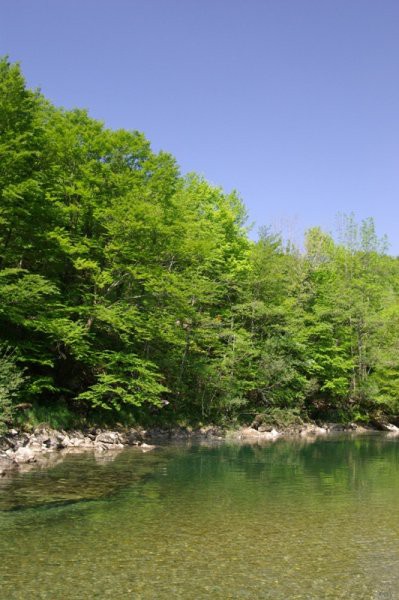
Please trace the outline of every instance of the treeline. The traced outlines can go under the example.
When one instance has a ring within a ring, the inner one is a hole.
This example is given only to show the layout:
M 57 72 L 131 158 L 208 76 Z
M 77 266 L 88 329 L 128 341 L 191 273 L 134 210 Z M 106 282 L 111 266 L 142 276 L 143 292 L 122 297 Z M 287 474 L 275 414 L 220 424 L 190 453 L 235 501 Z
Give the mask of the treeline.
M 237 196 L 213 187 L 196 175 L 182 177 L 173 158 L 165 153 L 154 154 L 142 133 L 109 130 L 82 110 L 67 111 L 55 107 L 40 94 L 27 88 L 19 66 L 2 59 L 0 69 L 0 423 L 43 409 L 93 420 L 109 417 L 124 422 L 150 417 L 172 422 L 181 420 L 212 421 L 250 419 L 252 414 L 280 409 L 304 416 L 340 419 L 368 419 L 375 411 L 395 415 L 399 406 L 399 261 L 387 255 L 383 243 L 377 239 L 371 219 L 357 225 L 349 216 L 337 241 L 316 227 L 308 232 L 303 252 L 265 230 L 256 242 L 250 241 L 245 225 L 245 209 Z

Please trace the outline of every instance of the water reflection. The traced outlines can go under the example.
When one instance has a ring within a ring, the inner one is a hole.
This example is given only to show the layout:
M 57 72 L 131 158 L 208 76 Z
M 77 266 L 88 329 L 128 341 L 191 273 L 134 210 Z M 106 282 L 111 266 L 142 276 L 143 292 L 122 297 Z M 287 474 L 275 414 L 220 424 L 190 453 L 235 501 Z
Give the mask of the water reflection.
M 32 471 L 0 484 L 0 518 L 1 598 L 172 598 L 395 598 L 399 581 L 399 512 L 397 499 L 399 490 L 399 445 L 397 440 L 378 435 L 351 439 L 345 436 L 316 440 L 282 440 L 266 445 L 168 446 L 144 455 L 129 449 L 114 456 L 112 462 L 98 461 L 92 454 L 72 455 L 50 468 Z

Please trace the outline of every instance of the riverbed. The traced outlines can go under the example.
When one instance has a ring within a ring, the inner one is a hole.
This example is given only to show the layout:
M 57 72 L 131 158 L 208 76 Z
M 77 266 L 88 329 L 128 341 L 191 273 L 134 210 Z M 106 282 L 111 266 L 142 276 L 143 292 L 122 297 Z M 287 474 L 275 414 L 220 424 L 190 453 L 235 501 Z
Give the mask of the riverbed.
M 294 599 L 393 599 L 399 597 L 399 438 L 379 433 L 354 437 L 343 434 L 310 440 L 290 439 L 251 445 L 219 441 L 204 445 L 180 443 L 164 445 L 147 454 L 132 448 L 99 456 L 88 452 L 52 458 L 54 462 L 0 479 L 0 598 L 64 600 L 94 598 L 170 599 L 241 598 Z

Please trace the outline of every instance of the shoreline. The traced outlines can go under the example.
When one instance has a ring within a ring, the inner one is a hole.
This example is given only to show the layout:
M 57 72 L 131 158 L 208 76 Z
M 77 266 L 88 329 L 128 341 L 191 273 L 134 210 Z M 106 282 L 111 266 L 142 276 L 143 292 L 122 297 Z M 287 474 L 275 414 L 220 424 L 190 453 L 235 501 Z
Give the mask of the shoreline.
M 393 436 L 399 436 L 399 428 L 389 423 L 379 424 L 375 426 L 352 424 L 326 423 L 321 426 L 311 423 L 285 427 L 261 426 L 257 428 L 248 425 L 233 429 L 210 425 L 198 428 L 184 427 L 154 427 L 146 429 L 140 427 L 136 428 L 114 430 L 99 428 L 66 431 L 53 429 L 44 425 L 39 426 L 30 433 L 21 430 L 11 429 L 0 436 L 0 477 L 21 471 L 21 467 L 40 465 L 46 462 L 49 456 L 55 453 L 59 455 L 75 452 L 93 451 L 97 454 L 114 453 L 129 447 L 136 447 L 138 451 L 148 452 L 168 442 L 186 442 L 190 441 L 198 443 L 228 441 L 245 444 L 255 444 L 274 441 L 283 438 L 310 440 L 338 433 L 356 434 L 379 433 L 385 432 Z

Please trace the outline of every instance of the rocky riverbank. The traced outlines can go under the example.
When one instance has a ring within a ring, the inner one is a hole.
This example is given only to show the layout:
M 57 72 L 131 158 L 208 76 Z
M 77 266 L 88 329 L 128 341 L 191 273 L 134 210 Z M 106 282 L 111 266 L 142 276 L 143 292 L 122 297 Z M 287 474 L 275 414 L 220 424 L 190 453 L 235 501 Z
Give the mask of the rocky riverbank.
M 26 465 L 45 462 L 49 453 L 60 452 L 68 453 L 72 452 L 93 451 L 97 453 L 115 452 L 129 446 L 135 446 L 140 452 L 147 452 L 155 449 L 157 444 L 164 443 L 170 440 L 177 440 L 207 441 L 228 439 L 244 443 L 255 443 L 275 440 L 283 436 L 298 436 L 302 438 L 308 438 L 343 432 L 360 434 L 378 430 L 382 430 L 394 435 L 399 435 L 399 427 L 388 423 L 374 427 L 351 424 L 347 425 L 330 423 L 322 426 L 310 423 L 281 428 L 254 422 L 252 425 L 233 430 L 224 429 L 217 426 L 208 426 L 197 429 L 178 427 L 166 429 L 160 428 L 145 429 L 141 428 L 113 431 L 95 428 L 84 431 L 58 431 L 45 426 L 37 427 L 32 433 L 11 429 L 0 437 L 0 476 Z
M 151 441 L 164 442 L 170 439 L 181 440 L 193 438 L 212 438 L 223 439 L 224 433 L 222 429 L 215 427 L 206 427 L 196 430 L 185 428 L 162 429 L 158 428 L 146 429 L 133 429 L 113 431 L 95 428 L 84 431 L 72 430 L 74 431 L 55 430 L 45 426 L 40 426 L 30 433 L 11 429 L 0 437 L 0 477 L 10 470 L 17 469 L 22 465 L 42 462 L 43 457 L 55 452 L 93 451 L 97 453 L 114 452 L 133 445 L 142 452 L 149 452 L 157 447 Z

